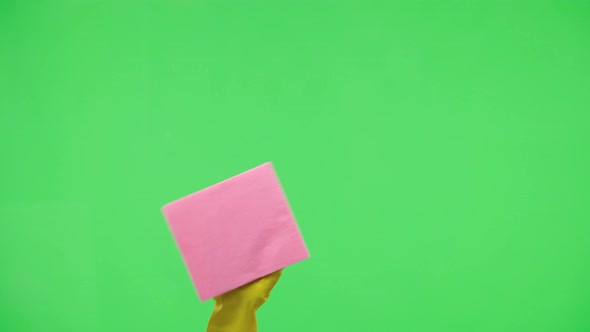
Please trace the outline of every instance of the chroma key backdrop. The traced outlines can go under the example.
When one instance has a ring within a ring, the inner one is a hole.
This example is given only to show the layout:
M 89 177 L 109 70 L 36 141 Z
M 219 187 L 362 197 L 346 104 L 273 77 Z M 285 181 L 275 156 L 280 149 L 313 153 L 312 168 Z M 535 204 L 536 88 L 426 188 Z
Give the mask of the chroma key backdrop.
M 205 331 L 213 302 L 200 303 L 161 210 L 162 205 L 272 160 L 312 257 L 286 269 L 258 316 L 260 331 L 301 332 L 327 331 L 480 332 L 590 332 L 590 2 L 579 0 L 467 1 L 403 0 L 296 0 L 47 0 L 33 1 L 1 0 L 0 15 L 0 332 L 52 332 Z

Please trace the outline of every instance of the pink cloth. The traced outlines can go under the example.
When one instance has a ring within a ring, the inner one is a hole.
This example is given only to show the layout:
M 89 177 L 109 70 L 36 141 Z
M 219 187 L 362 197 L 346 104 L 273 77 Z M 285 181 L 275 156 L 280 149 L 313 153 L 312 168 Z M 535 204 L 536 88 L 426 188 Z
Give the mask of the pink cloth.
M 309 253 L 273 167 L 269 162 L 219 183 L 168 204 L 162 208 L 201 301 L 207 300 L 309 257 Z

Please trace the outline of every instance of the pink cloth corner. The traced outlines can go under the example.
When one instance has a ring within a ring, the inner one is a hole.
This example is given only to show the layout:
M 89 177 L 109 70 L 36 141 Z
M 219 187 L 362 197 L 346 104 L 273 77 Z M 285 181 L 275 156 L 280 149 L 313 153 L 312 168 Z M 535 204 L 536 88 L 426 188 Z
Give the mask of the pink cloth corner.
M 171 230 L 201 301 L 207 300 L 278 270 L 308 258 L 309 254 L 272 164 L 269 162 L 200 191 L 165 205 L 162 210 Z

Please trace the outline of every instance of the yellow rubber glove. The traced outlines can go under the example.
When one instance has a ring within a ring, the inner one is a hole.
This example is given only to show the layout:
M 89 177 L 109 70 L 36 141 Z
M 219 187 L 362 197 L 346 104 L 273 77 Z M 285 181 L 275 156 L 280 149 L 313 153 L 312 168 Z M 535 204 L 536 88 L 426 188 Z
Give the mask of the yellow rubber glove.
M 257 309 L 268 300 L 271 290 L 277 282 L 282 273 L 282 269 L 257 280 L 221 295 L 215 298 L 215 306 L 207 328 L 207 332 L 257 332 L 256 313 Z

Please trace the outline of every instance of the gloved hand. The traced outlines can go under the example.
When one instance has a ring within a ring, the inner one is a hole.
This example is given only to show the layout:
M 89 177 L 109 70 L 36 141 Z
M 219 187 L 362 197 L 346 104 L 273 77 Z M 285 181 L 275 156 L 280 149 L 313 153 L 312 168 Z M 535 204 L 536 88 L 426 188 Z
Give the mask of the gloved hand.
M 245 285 L 214 298 L 215 302 L 214 310 L 208 324 L 207 332 L 257 332 L 256 310 L 269 299 L 270 292 L 282 274 L 282 269 Z

